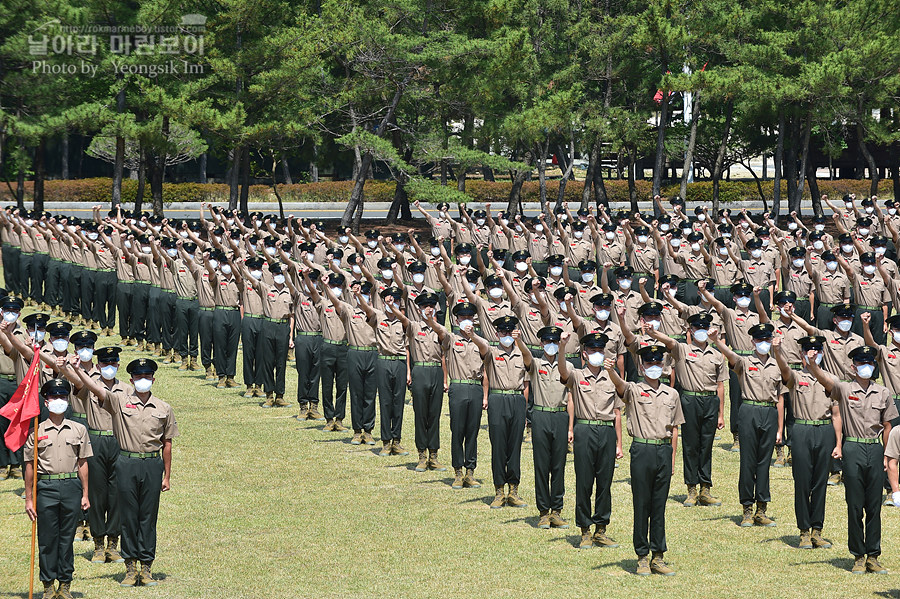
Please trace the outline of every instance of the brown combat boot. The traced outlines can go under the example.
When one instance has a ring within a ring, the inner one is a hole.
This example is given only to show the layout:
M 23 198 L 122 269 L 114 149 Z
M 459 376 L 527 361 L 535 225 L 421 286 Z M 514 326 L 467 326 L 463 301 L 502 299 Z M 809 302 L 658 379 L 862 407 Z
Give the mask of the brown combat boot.
M 569 525 L 562 517 L 559 510 L 551 510 L 549 518 L 550 526 L 553 528 L 568 529 Z
M 120 582 L 120 586 L 133 587 L 137 585 L 137 580 L 138 576 L 136 560 L 132 559 L 125 559 L 126 573 L 124 579 Z
M 418 450 L 418 462 L 415 468 L 415 472 L 424 472 L 428 470 L 428 462 L 425 450 Z
M 334 422 L 333 427 L 334 432 L 343 432 L 347 430 L 340 419 L 336 419 Z M 277 401 L 277 396 L 276 399 Z
M 509 485 L 509 493 L 506 502 L 509 507 L 513 507 L 520 508 L 527 507 L 528 503 L 520 497 L 518 493 L 518 485 Z
M 383 446 L 382 450 L 377 455 L 381 457 L 386 457 L 391 455 L 392 441 L 383 441 Z
M 284 400 L 284 398 L 282 394 L 276 394 L 275 399 L 275 403 L 273 404 L 277 407 L 288 407 L 288 403 Z M 336 428 L 333 430 L 337 430 Z
M 593 537 L 590 531 L 590 527 L 581 527 L 582 537 L 578 549 L 589 549 L 593 548 Z
M 6 480 L 9 476 L 9 468 L 7 467 L 3 467 L 5 468 L 0 469 L 0 481 Z
M 865 554 L 860 556 L 855 556 L 854 564 L 851 570 L 851 574 L 859 574 L 857 575 L 865 574 L 866 570 L 866 565 L 867 560 Z
M 481 483 L 474 478 L 474 469 L 466 469 L 466 473 L 463 479 L 463 486 L 467 488 L 479 488 L 482 486 Z
M 8 479 L 22 479 L 23 477 L 22 470 L 21 466 L 11 465 L 8 471 Z
M 651 571 L 656 574 L 667 576 L 675 576 L 675 571 L 665 563 L 663 556 L 663 552 L 654 552 L 650 564 Z
M 164 349 L 164 354 L 166 354 L 166 358 L 163 360 L 163 364 L 171 364 L 175 363 L 176 359 L 175 360 L 174 350 L 169 350 L 171 351 L 167 352 L 166 353 Z
M 721 506 L 722 504 L 721 500 L 711 494 L 711 487 L 708 485 L 701 484 L 700 491 L 697 501 L 698 504 L 702 506 Z
M 539 517 L 538 528 L 543 529 L 550 529 L 549 510 L 539 512 Z
M 334 431 L 333 426 L 333 420 L 327 420 L 325 425 L 323 426 L 322 430 L 326 432 Z
M 867 572 L 877 574 L 887 574 L 888 570 L 881 565 L 878 560 L 877 556 L 869 555 L 865 562 L 866 570 Z
M 506 502 L 506 498 L 505 491 L 503 486 L 495 488 L 495 498 L 490 504 L 490 509 L 498 509 L 504 507 Z
M 463 470 L 460 468 L 455 468 L 455 477 L 451 485 L 451 489 L 462 489 L 464 485 L 463 480 Z
M 400 439 L 394 439 L 391 448 L 391 455 L 398 456 L 404 456 L 409 455 L 409 451 L 404 449 L 400 444 Z
M 225 387 L 228 388 L 234 388 L 239 386 L 239 384 L 235 381 L 233 377 L 229 376 L 227 376 L 225 382 Z
M 74 599 L 70 589 L 71 585 L 71 582 L 60 582 L 59 587 L 57 591 L 57 597 L 60 599 Z
M 366 445 L 374 446 L 376 442 L 370 431 L 365 431 L 364 430 L 362 440 L 363 438 L 363 443 L 368 444 Z
M 811 541 L 814 548 L 831 548 L 833 545 L 822 536 L 822 530 L 813 528 L 811 534 Z
M 211 366 L 206 366 L 205 371 L 205 380 L 209 381 L 213 381 L 217 380 L 217 378 L 212 366 L 210 365 Z
M 606 526 L 596 525 L 593 540 L 594 544 L 603 548 L 618 548 L 619 544 L 606 535 Z
M 649 576 L 651 572 L 650 564 L 648 555 L 644 555 L 642 556 L 638 556 L 638 560 L 637 564 L 636 573 L 639 576 Z
M 758 526 L 769 527 L 777 526 L 776 525 L 775 521 L 766 515 L 767 503 L 765 502 L 757 502 L 757 510 L 753 517 L 754 525 Z
M 696 505 L 698 497 L 697 489 L 697 485 L 687 485 L 687 496 L 683 504 L 684 507 L 692 507 Z
M 192 356 L 189 356 L 188 370 L 191 371 L 196 371 L 198 368 L 198 366 L 196 358 Z
M 106 563 L 106 557 L 105 546 L 103 537 L 96 537 L 92 540 L 94 540 L 95 548 L 91 560 L 92 563 Z
M 799 538 L 798 549 L 813 549 L 813 546 L 809 529 L 800 529 L 799 534 Z
M 427 463 L 427 468 L 433 471 L 442 472 L 447 470 L 447 468 L 441 464 L 439 462 L 437 458 L 438 454 L 438 450 L 429 450 L 429 457 Z
M 739 452 L 740 450 L 740 446 L 739 437 L 738 433 L 734 433 L 734 437 L 733 444 L 729 451 L 734 452 Z
M 740 523 L 740 527 L 752 527 L 754 523 L 753 512 L 752 505 L 744 505 L 743 510 L 742 519 Z
M 308 403 L 299 403 L 299 409 L 297 417 L 298 420 L 306 420 L 308 411 Z
M 89 541 L 93 538 L 90 529 L 90 527 L 87 521 L 83 521 L 83 526 L 82 531 L 83 535 L 81 540 L 85 541 Z
M 216 389 L 223 389 L 227 388 L 225 383 L 226 377 L 222 375 L 218 377 L 218 382 L 216 386 Z
M 827 481 L 827 486 L 835 486 L 841 484 L 842 480 L 842 472 L 837 472 L 830 475 Z
M 532 433 L 531 426 L 527 424 L 526 425 L 523 438 L 523 443 L 531 443 L 532 441 Z
M 354 431 L 354 434 L 350 442 L 351 445 L 361 445 L 362 443 L 362 432 L 360 431 Z
M 141 569 L 139 577 L 141 586 L 156 586 L 159 582 L 153 578 L 151 571 L 152 561 L 147 562 L 141 562 Z
M 306 418 L 308 420 L 324 421 L 326 419 L 317 411 L 318 404 L 314 403 L 309 403 Z
M 125 560 L 121 556 L 117 548 L 118 542 L 118 537 L 108 536 L 107 539 L 106 558 L 109 563 L 121 563 Z
M 181 358 L 181 362 L 179 366 L 178 371 L 184 372 L 189 370 L 189 357 L 187 356 L 182 356 Z
M 57 595 L 54 585 L 55 581 L 43 581 L 44 591 L 41 599 L 56 599 Z
M 785 468 L 785 454 L 783 446 L 776 446 L 775 449 L 776 455 L 776 459 L 774 463 L 775 468 Z
M 265 402 L 261 405 L 261 407 L 266 408 L 273 408 L 274 406 L 274 394 L 270 393 L 268 394 L 267 394 Z
M 247 384 L 245 393 L 243 395 L 244 398 L 252 398 L 254 395 L 254 385 L 248 385 Z

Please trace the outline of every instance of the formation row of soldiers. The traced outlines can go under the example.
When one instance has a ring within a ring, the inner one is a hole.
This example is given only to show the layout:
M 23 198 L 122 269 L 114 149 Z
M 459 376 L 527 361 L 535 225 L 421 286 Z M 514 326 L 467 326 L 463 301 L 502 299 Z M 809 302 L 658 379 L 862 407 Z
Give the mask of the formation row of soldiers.
M 574 445 L 576 480 L 575 516 L 584 547 L 616 545 L 605 533 L 611 517 L 610 485 L 616 457 L 622 455 L 622 407 L 631 437 L 634 538 L 639 574 L 674 574 L 665 561 L 664 511 L 680 427 L 688 505 L 720 505 L 712 493 L 712 441 L 725 421 L 724 380 L 730 380 L 730 422 L 741 461 L 739 488 L 743 526 L 770 526 L 768 471 L 773 448 L 783 463 L 785 443 L 792 448 L 800 547 L 828 547 L 823 535 L 825 482 L 842 457 L 854 572 L 880 572 L 880 519 L 883 447 L 897 413 L 893 369 L 900 346 L 900 321 L 887 315 L 897 292 L 897 263 L 884 257 L 897 235 L 896 208 L 889 200 L 883 212 L 874 199 L 862 200 L 863 215 L 849 196 L 843 210 L 834 206 L 839 248 L 818 217 L 810 231 L 794 214 L 783 230 L 766 217 L 755 230 L 750 213 L 710 215 L 701 207 L 689 218 L 679 198 L 667 209 L 658 197 L 658 216 L 559 211 L 531 219 L 460 209 L 460 220 L 451 218 L 446 203 L 428 218 L 433 235 L 365 233 L 364 241 L 345 230 L 330 238 L 321 223 L 231 213 L 204 206 L 199 221 L 179 222 L 115 213 L 83 224 L 38 216 L 34 223 L 84 251 L 106 250 L 116 258 L 122 338 L 192 370 L 199 341 L 201 364 L 221 388 L 233 387 L 238 340 L 243 339 L 245 396 L 265 396 L 263 407 L 285 406 L 284 376 L 289 348 L 295 350 L 300 418 L 326 421 L 325 430 L 343 432 L 349 386 L 353 444 L 374 444 L 376 391 L 379 403 L 381 456 L 408 454 L 402 445 L 404 395 L 408 386 L 414 403 L 417 471 L 440 470 L 438 423 L 444 392 L 449 396 L 453 488 L 476 487 L 477 439 L 482 409 L 487 409 L 495 496 L 491 508 L 526 506 L 519 492 L 521 446 L 526 429 L 534 446 L 535 497 L 542 527 L 563 527 L 563 473 L 568 442 Z M 122 305 L 134 319 L 140 286 L 159 281 L 160 304 L 174 300 L 173 352 L 151 340 L 148 322 L 122 330 Z M 29 222 L 9 210 L 3 224 L 21 236 Z M 871 382 L 876 362 L 887 388 Z

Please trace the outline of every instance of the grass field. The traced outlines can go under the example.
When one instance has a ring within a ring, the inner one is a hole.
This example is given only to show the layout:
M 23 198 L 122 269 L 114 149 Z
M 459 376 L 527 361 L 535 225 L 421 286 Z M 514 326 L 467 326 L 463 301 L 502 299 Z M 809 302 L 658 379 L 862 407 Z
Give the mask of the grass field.
M 627 449 L 614 476 L 612 521 L 607 532 L 622 545 L 616 549 L 576 550 L 579 534 L 574 524 L 574 473 L 570 455 L 566 473 L 568 530 L 538 530 L 530 445 L 523 450 L 522 496 L 532 505 L 523 509 L 491 510 L 490 449 L 486 428 L 480 433 L 478 478 L 485 484 L 481 489 L 450 490 L 451 473 L 415 473 L 415 456 L 379 458 L 370 447 L 349 445 L 350 434 L 320 431 L 321 423 L 296 421 L 296 407 L 265 410 L 241 395 L 242 389 L 220 391 L 202 380 L 202 373 L 179 373 L 174 366 L 163 366 L 153 391 L 174 406 L 181 434 L 174 444 L 172 490 L 163 495 L 160 509 L 158 555 L 154 570 L 164 581 L 155 588 L 122 589 L 123 564 L 90 564 L 91 542 L 76 543 L 74 593 L 76 597 L 208 598 L 483 597 L 551 598 L 601 595 L 612 597 L 834 598 L 900 596 L 900 508 L 883 508 L 883 564 L 892 571 L 889 575 L 851 576 L 843 486 L 829 488 L 825 534 L 834 544 L 833 549 L 798 550 L 790 468 L 772 469 L 772 514 L 778 527 L 739 529 L 740 507 L 737 500 L 738 454 L 727 452 L 732 437 L 726 431 L 717 442 L 713 458 L 714 491 L 724 502 L 720 508 L 684 508 L 680 454 L 667 511 L 668 561 L 678 572 L 673 578 L 635 576 Z M 30 524 L 24 512 L 21 480 L 0 481 L 0 597 L 27 597 Z M 449 465 L 449 423 L 445 399 L 441 430 L 441 461 Z M 404 446 L 413 450 L 413 412 L 408 404 L 404 421 Z M 296 392 L 296 371 L 288 364 L 288 399 Z M 125 351 L 122 365 L 138 354 Z M 98 347 L 119 341 L 102 337 Z

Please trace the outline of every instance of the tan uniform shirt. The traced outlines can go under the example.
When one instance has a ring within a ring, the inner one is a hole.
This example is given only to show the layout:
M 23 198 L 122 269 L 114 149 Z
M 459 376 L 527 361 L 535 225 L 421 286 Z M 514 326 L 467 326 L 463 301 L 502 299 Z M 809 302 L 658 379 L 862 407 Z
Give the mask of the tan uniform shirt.
M 640 358 L 637 352 L 643 347 L 659 344 L 656 340 L 649 336 L 642 333 L 636 333 L 633 343 L 626 348 L 632 353 L 635 362 L 639 370 Z M 674 361 L 671 353 L 666 352 L 663 361 L 663 376 L 671 376 Z
M 485 370 L 488 380 L 490 389 L 524 391 L 525 371 L 523 356 L 515 343 L 510 348 L 496 347 L 490 347 L 488 353 L 484 358 Z
M 338 342 L 346 341 L 347 337 L 344 323 L 331 302 L 327 299 L 320 299 L 319 307 L 320 322 L 322 327 L 323 339 Z
M 812 278 L 803 266 L 798 269 L 791 265 L 789 270 L 784 271 L 784 282 L 783 289 L 787 291 L 793 291 L 796 295 L 798 300 L 809 299 L 810 294 L 814 288 Z
M 615 387 L 606 370 L 602 369 L 596 376 L 588 368 L 574 369 L 570 367 L 568 380 L 566 384 L 572 394 L 575 415 L 577 419 L 615 421 L 615 410 L 623 408 L 624 404 L 616 393 Z
M 423 322 L 410 321 L 407 331 L 410 355 L 411 359 L 414 363 L 419 362 L 441 362 L 442 352 L 440 340 L 438 335 L 430 326 Z
M 845 437 L 876 438 L 882 433 L 883 423 L 898 417 L 898 412 L 890 391 L 886 388 L 871 381 L 865 390 L 855 380 L 850 382 L 837 381 L 832 389 L 831 398 L 837 401 L 840 407 L 843 433 Z
M 521 333 L 523 341 L 528 345 L 536 346 L 541 344 L 537 336 L 537 332 L 545 325 L 540 311 L 538 307 L 528 302 L 520 300 L 517 304 L 513 306 L 513 311 L 515 315 L 519 320 L 518 327 Z
M 889 435 L 887 444 L 884 449 L 884 455 L 889 458 L 900 459 L 900 427 L 893 427 Z
M 66 419 L 57 427 L 48 419 L 39 423 L 37 437 L 38 458 L 37 473 L 41 475 L 62 474 L 76 472 L 78 460 L 94 456 L 86 427 L 79 423 Z M 24 447 L 24 459 L 27 464 L 34 461 L 34 433 L 27 435 Z
M 319 311 L 309 296 L 301 291 L 294 306 L 295 330 L 303 332 L 322 332 Z
M 685 278 L 695 280 L 703 278 L 709 278 L 709 267 L 702 254 L 691 251 L 685 253 L 679 254 L 678 259 L 684 270 Z
M 341 316 L 349 345 L 359 347 L 376 347 L 375 330 L 368 324 L 365 312 L 356 305 L 352 305 L 346 302 L 342 302 Z
M 775 404 L 782 392 L 781 373 L 774 357 L 769 356 L 764 363 L 755 353 L 747 356 L 739 356 L 733 368 L 738 377 L 744 400 Z
M 677 382 L 687 391 L 715 393 L 719 382 L 727 381 L 729 377 L 727 362 L 721 353 L 708 343 L 705 349 L 695 345 L 689 345 L 685 343 L 677 343 L 672 353 Z
M 863 338 L 855 333 L 850 332 L 846 338 L 836 331 L 824 331 L 816 329 L 815 335 L 824 336 L 826 340 L 822 365 L 823 369 L 841 380 L 851 380 L 853 371 L 855 372 L 852 361 L 848 355 L 852 350 L 865 345 Z
M 180 258 L 173 261 L 172 267 L 174 276 L 174 288 L 178 296 L 194 299 L 198 298 L 197 285 L 193 274 L 190 270 L 185 262 Z
M 101 405 L 98 399 L 84 387 L 79 391 L 78 396 L 83 401 L 88 424 L 91 430 L 112 431 L 112 416 Z M 110 390 L 115 393 L 131 394 L 134 388 L 116 378 Z M 105 380 L 102 377 L 99 370 L 95 366 L 90 375 L 92 379 L 101 384 L 105 384 Z
M 387 314 L 380 310 L 376 310 L 374 316 L 369 318 L 368 322 L 370 327 L 374 328 L 376 344 L 381 355 L 390 356 L 405 356 L 407 348 L 407 339 L 400 321 L 395 318 L 388 318 Z
M 852 283 L 855 295 L 855 302 L 860 307 L 870 309 L 880 309 L 882 305 L 891 301 L 891 296 L 881 276 L 877 272 L 871 276 L 863 274 L 856 276 Z
M 476 305 L 482 332 L 482 336 L 489 341 L 497 341 L 498 337 L 497 332 L 492 323 L 496 319 L 501 317 L 514 315 L 511 305 L 507 299 L 503 299 L 498 302 L 490 301 L 476 295 Z
M 272 319 L 287 322 L 289 319 L 293 310 L 293 297 L 289 288 L 284 285 L 279 289 L 275 284 L 263 291 L 263 316 Z M 266 287 L 264 283 L 261 283 L 261 291 Z
M 780 318 L 772 322 L 775 326 L 775 334 L 782 336 L 782 343 L 781 350 L 785 358 L 789 365 L 799 365 L 801 362 L 801 351 L 799 339 L 806 336 L 806 332 L 793 320 L 788 323 Z
M 604 333 L 608 336 L 608 341 L 604 349 L 604 356 L 612 359 L 621 354 L 625 354 L 625 348 L 624 337 L 618 325 L 609 319 L 605 321 L 590 320 L 584 319 L 581 328 L 578 332 L 579 339 L 585 335 L 594 332 Z
M 530 395 L 535 405 L 554 408 L 567 406 L 569 390 L 561 383 L 556 359 L 552 363 L 544 358 L 534 358 L 529 371 Z
M 659 253 L 655 247 L 649 243 L 643 246 L 636 243 L 632 245 L 632 249 L 628 254 L 628 262 L 635 273 L 643 273 L 652 274 L 658 267 Z
M 774 269 L 772 263 L 765 260 L 765 255 L 758 260 L 753 259 L 749 260 L 742 260 L 741 267 L 745 279 L 751 286 L 764 288 L 775 283 Z
M 830 272 L 822 263 L 821 268 L 816 269 L 815 275 L 813 281 L 816 288 L 817 298 L 817 302 L 828 304 L 836 304 L 848 302 L 850 298 L 850 282 L 846 275 L 838 267 L 838 271 Z
M 162 450 L 163 441 L 180 436 L 172 407 L 152 394 L 146 403 L 142 403 L 134 392 L 124 393 L 113 393 L 108 390 L 103 401 L 103 408 L 112 415 L 112 428 L 122 450 L 127 452 L 148 453 Z
M 887 346 L 878 346 L 878 365 L 884 384 L 891 392 L 894 396 L 900 394 L 900 348 L 893 341 Z
M 831 409 L 837 402 L 829 398 L 824 388 L 813 375 L 804 370 L 791 370 L 789 379 L 784 383 L 788 391 L 794 418 L 805 420 L 830 420 L 832 416 Z
M 238 307 L 240 304 L 240 295 L 241 291 L 235 278 L 233 275 L 225 276 L 221 274 L 217 274 L 214 281 L 215 289 L 215 303 L 217 307 Z
M 681 404 L 678 394 L 672 387 L 660 383 L 656 390 L 645 382 L 628 382 L 623 400 L 626 406 L 627 420 L 626 427 L 630 437 L 655 440 L 671 439 L 674 430 L 685 422 Z
M 759 316 L 754 312 L 745 313 L 726 307 L 722 313 L 722 318 L 725 326 L 728 342 L 732 349 L 737 352 L 746 352 L 755 350 L 755 345 L 748 330 L 759 323 Z
M 444 338 L 442 345 L 446 358 L 446 364 L 450 380 L 481 380 L 483 376 L 483 363 L 477 346 L 465 337 L 449 332 Z

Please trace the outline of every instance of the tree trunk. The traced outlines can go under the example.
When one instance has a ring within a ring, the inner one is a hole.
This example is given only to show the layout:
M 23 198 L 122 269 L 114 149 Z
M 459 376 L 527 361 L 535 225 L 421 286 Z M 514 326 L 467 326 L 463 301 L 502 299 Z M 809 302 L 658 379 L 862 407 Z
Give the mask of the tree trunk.
M 281 164 L 286 185 L 291 185 L 293 184 L 288 162 L 287 157 L 283 155 L 281 159 Z
M 386 220 L 388 224 L 395 224 L 399 219 L 408 221 L 412 219 L 409 203 L 408 194 L 405 185 L 409 180 L 409 176 L 406 172 L 402 170 L 398 172 L 393 200 L 388 212 Z M 403 156 L 403 160 L 408 163 L 412 160 L 412 147 L 407 147 L 404 152 Z
M 609 201 L 603 176 L 602 157 L 602 152 L 598 152 L 597 164 L 594 171 L 593 188 L 593 194 L 595 206 L 599 209 L 601 205 L 607 208 L 608 213 Z
M 560 207 L 565 200 L 565 191 L 568 181 L 572 174 L 574 167 L 574 154 L 575 150 L 574 129 L 570 129 L 569 144 L 568 152 L 566 153 L 563 147 L 559 145 L 560 155 L 566 154 L 566 165 L 565 170 L 560 180 L 556 206 Z M 559 162 L 562 163 L 562 157 Z
M 861 120 L 858 120 L 856 124 L 857 140 L 860 151 L 868 167 L 871 180 L 870 189 L 870 196 L 877 195 L 877 191 L 879 182 L 879 172 L 873 157 L 864 139 L 865 132 Z
M 17 165 L 18 169 L 17 176 L 17 183 L 16 194 L 17 206 L 20 211 L 24 211 L 25 180 L 26 174 L 24 166 L 24 160 L 26 156 L 26 152 L 23 139 L 19 137 L 19 155 L 17 159 Z
M 794 108 L 789 127 L 790 135 L 789 142 L 786 149 L 783 162 L 783 170 L 787 185 L 788 199 L 788 213 L 792 210 L 797 201 L 798 177 L 799 175 L 797 171 L 798 153 L 801 135 L 798 109 Z
M 142 143 L 140 146 L 140 154 L 138 174 L 138 181 L 134 209 L 135 214 L 139 215 L 142 210 L 142 205 L 145 192 L 146 179 L 147 163 L 149 158 L 146 150 Z
M 63 133 L 61 140 L 61 179 L 66 180 L 70 179 L 69 158 L 69 134 L 67 131 Z
M 626 151 L 628 160 L 627 175 L 627 180 L 629 195 L 629 199 L 630 205 L 633 211 L 637 211 L 637 200 L 638 202 L 637 191 L 635 181 L 636 148 L 632 151 L 632 149 L 626 146 Z
M 591 190 L 594 180 L 594 173 L 600 160 L 600 139 L 598 137 L 592 146 L 588 159 L 588 168 L 585 177 L 580 208 L 585 209 L 588 207 L 591 196 Z
M 314 143 L 312 153 L 313 151 L 313 157 L 309 164 L 310 174 L 310 180 L 313 184 L 319 182 L 319 172 L 317 163 L 318 157 L 318 145 Z
M 231 176 L 229 182 L 229 209 L 233 210 L 237 208 L 239 193 L 239 181 L 241 165 L 241 159 L 244 151 L 240 145 L 235 145 L 231 151 Z
M 512 185 L 506 210 L 507 215 L 512 221 L 512 217 L 520 212 L 519 207 L 521 199 L 521 189 L 526 179 L 531 172 L 531 168 L 524 168 L 516 171 L 514 175 Z M 526 152 L 523 163 L 530 167 L 534 158 L 533 154 L 530 150 Z
M 116 150 L 113 175 L 113 184 L 111 202 L 111 207 L 114 208 L 121 204 L 121 194 L 124 164 L 125 138 L 121 136 L 116 136 Z
M 277 187 L 277 182 L 276 175 L 278 162 L 273 152 L 271 171 L 271 182 L 272 188 L 278 202 L 279 210 L 279 218 L 283 219 L 285 218 L 284 214 L 283 201 Z
M 891 165 L 891 169 L 893 188 L 893 194 L 895 198 L 900 198 L 900 150 L 897 143 L 891 145 L 889 152 L 889 157 Z
M 700 115 L 700 99 L 701 95 L 699 91 L 694 94 L 691 113 L 691 121 L 689 137 L 685 155 L 679 193 L 681 198 L 687 199 L 687 185 L 692 169 L 693 157 L 696 145 L 698 122 Z
M 780 108 L 778 115 L 779 122 L 778 127 L 778 133 L 776 145 L 776 150 L 773 163 L 774 169 L 773 188 L 772 213 L 776 215 L 780 213 L 781 192 L 782 168 L 784 156 L 784 142 L 785 118 L 784 109 Z
M 799 171 L 798 172 L 798 186 L 795 203 L 789 206 L 789 212 L 794 212 L 801 213 L 801 205 L 806 177 L 808 160 L 809 146 L 812 124 L 812 117 L 811 112 L 808 112 L 803 128 L 802 138 L 800 148 L 801 154 Z
M 249 144 L 243 147 L 243 155 L 241 159 L 241 186 L 239 204 L 240 214 L 246 219 L 249 214 L 248 204 L 250 181 L 250 173 Z
M 719 184 L 723 170 L 725 156 L 727 149 L 727 144 L 733 119 L 734 107 L 733 101 L 728 101 L 726 108 L 725 124 L 721 142 L 718 149 L 712 175 L 713 183 L 713 201 L 712 210 L 713 214 L 718 214 L 719 206 Z
M 668 90 L 664 89 L 660 109 L 660 117 L 657 136 L 655 161 L 654 164 L 651 195 L 655 196 L 660 194 L 665 162 L 665 131 L 668 123 L 669 113 Z M 662 70 L 665 74 L 665 69 Z
M 208 183 L 207 182 L 208 153 L 204 152 L 199 158 L 198 178 L 198 182 L 202 184 Z
M 45 164 L 46 142 L 45 138 L 41 137 L 35 152 L 34 163 L 34 172 L 33 207 L 36 212 L 44 212 L 44 183 L 46 176 Z
M 813 161 L 807 161 L 806 166 L 805 175 L 807 180 L 812 204 L 813 211 L 816 216 L 820 216 L 824 215 L 821 203 L 821 195 L 816 177 L 816 169 Z M 798 216 L 800 213 L 798 210 Z
M 549 155 L 549 151 L 550 141 L 548 136 L 544 143 L 539 143 L 536 148 L 538 159 L 537 165 L 539 181 L 539 200 L 541 212 L 545 211 L 547 204 L 546 166 L 546 161 Z

